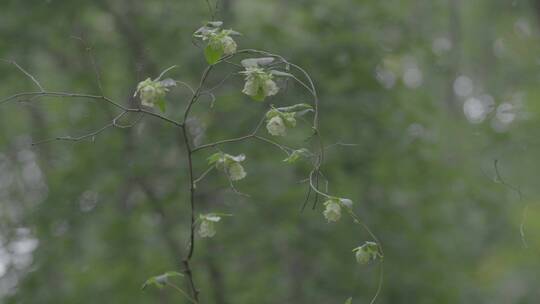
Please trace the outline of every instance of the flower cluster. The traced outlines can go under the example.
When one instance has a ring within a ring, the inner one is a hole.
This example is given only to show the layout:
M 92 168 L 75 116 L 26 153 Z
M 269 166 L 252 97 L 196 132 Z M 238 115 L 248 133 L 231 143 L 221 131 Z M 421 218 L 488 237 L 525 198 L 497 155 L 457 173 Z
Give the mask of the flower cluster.
M 138 83 L 136 91 L 133 96 L 136 97 L 138 94 L 140 99 L 143 106 L 154 107 L 156 104 L 162 112 L 165 112 L 166 106 L 165 100 L 165 96 L 169 89 L 167 88 L 171 87 L 176 86 L 177 82 L 174 80 L 169 78 L 162 80 L 159 79 L 163 74 L 156 79 L 152 80 L 150 77 L 145 80 Z
M 266 113 L 267 124 L 266 127 L 269 133 L 274 136 L 285 136 L 286 134 L 287 128 L 292 128 L 296 126 L 295 112 L 282 112 L 276 109 L 272 109 Z
M 245 71 L 240 72 L 245 75 L 245 84 L 242 92 L 257 101 L 263 101 L 266 97 L 274 95 L 278 93 L 279 89 L 276 83 L 274 82 L 272 74 L 263 68 L 256 66 L 249 66 L 251 67 L 246 67 Z
M 198 38 L 207 43 L 204 52 L 206 60 L 210 64 L 215 64 L 220 60 L 222 56 L 234 54 L 237 49 L 237 45 L 231 35 L 239 35 L 238 32 L 228 29 L 220 29 L 223 23 L 220 21 L 212 21 L 214 22 L 209 22 L 194 33 L 194 37 Z
M 152 107 L 165 97 L 166 93 L 168 90 L 166 85 L 162 81 L 152 80 L 148 78 L 138 84 L 137 89 L 134 95 L 135 96 L 139 95 L 142 105 Z
M 380 256 L 379 248 L 377 244 L 378 243 L 367 241 L 369 242 L 366 242 L 362 245 L 352 250 L 355 252 L 355 257 L 358 263 L 362 265 L 366 264 Z
M 285 136 L 286 134 L 287 128 L 294 128 L 296 125 L 296 116 L 306 113 L 306 111 L 312 111 L 311 105 L 303 104 L 298 104 L 296 105 L 287 107 L 277 108 L 271 107 L 273 108 L 266 113 L 266 119 L 267 123 L 266 127 L 269 133 L 274 136 Z
M 232 181 L 236 181 L 245 178 L 247 174 L 241 164 L 246 158 L 244 154 L 242 154 L 235 156 L 231 155 L 221 152 L 217 152 L 209 157 L 208 161 L 210 165 L 214 165 L 218 169 L 225 172 Z

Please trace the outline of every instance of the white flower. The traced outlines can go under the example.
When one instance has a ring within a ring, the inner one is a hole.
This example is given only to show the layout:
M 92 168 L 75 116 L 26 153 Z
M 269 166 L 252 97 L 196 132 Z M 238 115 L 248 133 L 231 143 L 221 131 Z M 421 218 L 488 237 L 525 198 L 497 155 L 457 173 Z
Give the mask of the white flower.
M 283 120 L 280 116 L 273 116 L 268 122 L 266 126 L 267 129 L 270 134 L 274 136 L 285 136 L 286 134 L 286 128 L 285 124 Z
M 364 248 L 360 247 L 356 252 L 355 257 L 357 262 L 362 265 L 367 263 L 370 261 L 371 257 L 370 253 L 367 252 Z
M 202 221 L 199 227 L 199 231 L 198 229 L 199 234 L 202 238 L 209 237 L 209 238 L 213 237 L 216 233 L 215 226 L 214 228 L 214 223 L 209 221 Z
M 245 94 L 251 96 L 256 96 L 258 92 L 259 88 L 257 80 L 254 78 L 248 78 L 246 81 L 246 82 L 242 91 Z
M 243 167 L 240 163 L 236 162 L 230 164 L 227 168 L 227 172 L 232 181 L 236 181 L 245 178 L 247 174 L 246 173 Z
M 377 243 L 368 241 L 362 245 L 352 250 L 355 252 L 355 257 L 357 262 L 362 265 L 366 264 L 372 260 L 375 260 L 380 255 Z
M 272 96 L 278 93 L 279 89 L 276 84 L 272 79 L 265 79 L 263 85 L 263 91 L 265 92 L 265 96 Z
M 245 94 L 250 96 L 254 99 L 258 101 L 262 101 L 266 97 L 274 95 L 278 93 L 279 89 L 275 82 L 272 80 L 273 76 L 272 74 L 259 67 L 255 65 L 256 66 L 248 66 L 245 71 L 241 72 L 242 74 L 246 75 L 246 82 L 242 91 Z
M 327 201 L 324 204 L 326 207 L 323 213 L 324 216 L 328 222 L 337 222 L 341 217 L 341 207 L 339 201 L 333 200 L 335 199 L 331 199 Z
M 167 89 L 160 81 L 154 81 L 149 78 L 146 79 L 138 84 L 137 89 L 134 95 L 135 97 L 138 93 L 140 98 L 142 105 L 151 107 L 155 105 L 156 102 L 165 96 Z
M 236 52 L 237 46 L 236 42 L 229 36 L 225 36 L 221 39 L 221 43 L 223 50 L 224 54 L 227 55 L 233 54 Z
M 246 156 L 242 154 L 235 156 L 221 152 L 217 152 L 212 155 L 208 158 L 209 165 L 215 165 L 218 170 L 224 171 L 231 180 L 234 181 L 240 180 L 246 177 L 246 173 L 243 167 L 240 163 L 245 160 Z
M 207 215 L 200 215 L 199 218 L 201 222 L 200 223 L 198 232 L 200 236 L 204 238 L 206 237 L 210 238 L 214 236 L 216 234 L 215 223 L 219 222 L 222 218 L 220 216 L 209 214 L 205 214 Z

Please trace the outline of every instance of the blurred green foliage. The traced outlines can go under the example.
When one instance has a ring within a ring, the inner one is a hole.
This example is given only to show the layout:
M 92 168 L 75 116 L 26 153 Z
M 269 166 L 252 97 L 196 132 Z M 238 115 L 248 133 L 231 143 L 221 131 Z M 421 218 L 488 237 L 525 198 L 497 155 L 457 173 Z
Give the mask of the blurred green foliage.
M 236 39 L 240 48 L 258 48 L 280 54 L 310 71 L 321 96 L 321 130 L 328 148 L 324 168 L 331 192 L 355 200 L 355 210 L 380 238 L 385 248 L 385 284 L 378 303 L 538 303 L 540 231 L 538 139 L 533 135 L 540 124 L 540 90 L 538 84 L 540 34 L 535 1 L 513 0 L 323 1 L 220 0 L 216 18 L 244 35 Z M 104 103 L 73 99 L 43 98 L 29 102 L 0 104 L 0 303 L 182 303 L 183 297 L 173 290 L 140 289 L 147 278 L 180 268 L 188 234 L 188 191 L 184 149 L 179 131 L 147 116 L 135 129 L 112 129 L 96 137 L 94 142 L 58 142 L 32 147 L 31 142 L 62 135 L 77 136 L 99 128 L 114 118 L 114 109 Z M 370 238 L 349 220 L 327 225 L 322 215 L 322 203 L 301 213 L 308 167 L 283 163 L 283 155 L 255 141 L 222 148 L 233 155 L 245 152 L 248 178 L 238 183 L 239 190 L 250 194 L 249 199 L 232 193 L 222 175 L 212 174 L 198 186 L 197 211 L 234 213 L 234 217 L 220 224 L 217 237 L 197 241 L 193 267 L 203 303 L 342 303 L 352 295 L 354 303 L 367 303 L 377 287 L 377 266 L 358 266 L 351 250 Z M 0 3 L 0 58 L 12 59 L 36 76 L 47 90 L 99 94 L 100 89 L 92 61 L 97 65 L 104 94 L 127 105 L 138 82 L 174 64 L 179 65 L 169 76 L 195 85 L 205 65 L 204 54 L 191 43 L 191 33 L 211 17 L 205 1 L 5 0 Z M 246 134 L 257 122 L 270 102 L 280 106 L 311 101 L 295 85 L 259 105 L 241 93 L 243 76 L 233 74 L 220 88 L 212 108 L 209 100 L 198 104 L 190 129 L 202 143 Z M 14 65 L 0 64 L 0 97 L 37 89 Z M 190 93 L 179 88 L 168 95 L 167 115 L 178 120 Z M 308 128 L 298 128 L 286 139 L 299 143 L 309 135 Z M 224 65 L 208 81 L 217 84 L 232 71 Z M 205 171 L 208 153 L 194 160 L 197 172 Z

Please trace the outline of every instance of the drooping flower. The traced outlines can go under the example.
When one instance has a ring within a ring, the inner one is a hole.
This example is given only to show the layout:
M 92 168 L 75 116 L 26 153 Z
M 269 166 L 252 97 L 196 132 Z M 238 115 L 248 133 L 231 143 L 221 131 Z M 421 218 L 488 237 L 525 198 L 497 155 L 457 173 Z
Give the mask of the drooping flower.
M 223 51 L 225 55 L 230 55 L 235 53 L 237 48 L 237 45 L 235 41 L 231 37 L 227 35 L 228 36 L 224 36 L 221 40 L 221 42 L 223 49 Z
M 279 89 L 277 85 L 274 81 L 271 73 L 266 71 L 262 68 L 257 66 L 249 66 L 241 73 L 245 75 L 245 84 L 242 92 L 247 95 L 252 97 L 255 101 L 263 101 L 266 97 L 274 95 L 278 93 Z
M 376 259 L 380 255 L 377 243 L 368 241 L 362 245 L 352 250 L 355 252 L 355 257 L 357 262 L 362 265 L 369 263 L 371 261 Z
M 341 217 L 341 206 L 338 200 L 332 199 L 328 199 L 324 204 L 326 208 L 323 212 L 324 217 L 325 217 L 328 222 L 337 222 Z
M 279 89 L 275 82 L 271 79 L 273 78 L 267 78 L 269 79 L 265 79 L 263 85 L 263 90 L 266 94 L 266 96 L 270 96 L 274 95 L 278 93 Z
M 214 64 L 218 62 L 223 55 L 230 55 L 236 53 L 237 45 L 231 35 L 239 35 L 239 33 L 232 30 L 220 29 L 223 23 L 219 21 L 213 21 L 202 27 L 194 33 L 194 37 L 199 38 L 208 43 L 207 44 L 204 52 L 206 59 L 209 64 Z
M 214 236 L 216 234 L 215 223 L 219 222 L 221 219 L 221 217 L 213 214 L 201 214 L 199 217 L 200 222 L 198 232 L 199 236 L 204 238 L 206 237 L 210 238 Z
M 345 198 L 333 197 L 329 197 L 329 198 L 324 204 L 326 208 L 323 212 L 323 214 L 328 222 L 337 222 L 341 217 L 341 209 L 342 207 L 351 208 L 353 203 L 352 200 Z
M 296 126 L 295 112 L 282 112 L 277 109 L 273 108 L 266 113 L 267 124 L 266 127 L 269 133 L 274 136 L 285 136 L 286 134 L 287 128 L 292 128 Z
M 158 102 L 164 98 L 166 93 L 168 90 L 166 86 L 164 85 L 162 81 L 155 81 L 148 78 L 138 84 L 137 89 L 134 95 L 135 96 L 139 95 L 142 105 L 152 107 Z
M 362 265 L 367 263 L 370 261 L 371 257 L 371 256 L 367 251 L 362 248 L 358 248 L 358 250 L 356 250 L 355 257 L 357 262 Z
M 228 167 L 227 172 L 232 181 L 237 181 L 242 179 L 246 177 L 247 173 L 245 171 L 243 167 L 240 163 L 236 162 L 231 164 Z
M 266 126 L 267 129 L 270 134 L 274 136 L 285 136 L 286 134 L 286 128 L 285 124 L 280 116 L 273 116 L 268 122 Z
M 241 164 L 246 158 L 244 154 L 240 154 L 236 156 L 230 155 L 222 152 L 218 152 L 211 155 L 208 159 L 209 165 L 214 165 L 217 169 L 225 172 L 229 178 L 233 181 L 241 180 L 247 176 L 247 174 Z

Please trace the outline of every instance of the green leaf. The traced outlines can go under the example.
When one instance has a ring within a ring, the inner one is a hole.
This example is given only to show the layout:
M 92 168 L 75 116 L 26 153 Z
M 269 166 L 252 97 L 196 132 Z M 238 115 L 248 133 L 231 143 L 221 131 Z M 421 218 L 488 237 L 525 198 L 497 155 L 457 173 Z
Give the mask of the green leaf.
M 160 275 L 152 277 L 145 281 L 146 282 L 142 285 L 142 289 L 144 289 L 148 286 L 152 285 L 160 289 L 164 287 L 168 281 L 169 277 L 176 277 L 183 276 L 183 274 L 177 272 L 171 271 L 170 271 Z
M 204 54 L 207 62 L 211 65 L 217 63 L 223 54 L 223 50 L 222 47 L 215 47 L 210 44 L 204 49 Z
M 270 110 L 265 114 L 267 115 L 265 115 L 268 120 L 276 116 L 279 116 L 280 114 L 280 112 L 276 109 L 272 109 Z
M 352 304 L 352 297 L 351 297 L 347 299 L 344 304 Z
M 291 112 L 289 113 L 281 113 L 280 117 L 281 116 L 287 128 L 294 128 L 296 125 L 295 112 Z
M 215 163 L 220 160 L 223 156 L 223 153 L 221 152 L 216 152 L 207 158 L 209 166 Z
M 259 88 L 256 95 L 253 95 L 251 96 L 253 100 L 261 102 L 264 101 L 265 97 L 266 97 L 263 89 L 261 88 Z
M 159 99 L 156 103 L 156 104 L 160 110 L 161 112 L 165 113 L 166 111 L 166 103 L 165 99 Z
M 309 150 L 302 148 L 303 149 L 294 150 L 286 159 L 282 160 L 287 163 L 293 163 L 300 159 L 302 157 L 308 157 L 310 154 Z

